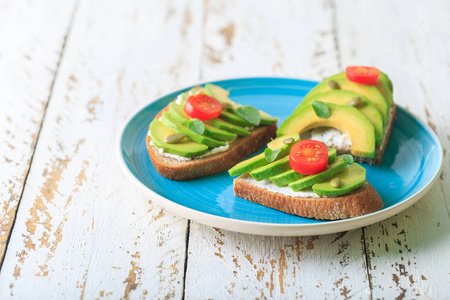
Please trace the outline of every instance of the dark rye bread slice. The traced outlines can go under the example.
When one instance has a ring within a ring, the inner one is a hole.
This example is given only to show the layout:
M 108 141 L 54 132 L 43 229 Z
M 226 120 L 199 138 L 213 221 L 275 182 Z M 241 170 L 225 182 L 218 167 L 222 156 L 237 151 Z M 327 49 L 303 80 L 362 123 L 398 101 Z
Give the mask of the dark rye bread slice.
M 365 163 L 373 165 L 379 165 L 381 162 L 391 134 L 396 117 L 396 107 L 393 103 L 390 109 L 386 125 L 383 132 L 383 138 L 380 144 L 376 146 L 375 151 L 375 157 L 373 158 L 362 157 L 354 156 L 354 161 L 360 163 Z M 327 144 L 327 147 L 332 147 L 337 149 L 337 155 L 347 154 L 351 154 L 351 147 L 347 147 L 343 148 L 336 145 L 331 144 Z M 311 136 L 311 131 L 307 131 L 309 132 L 302 133 L 301 138 L 304 139 L 309 139 Z
M 214 174 L 228 169 L 254 152 L 267 143 L 276 136 L 277 125 L 271 125 L 255 127 L 249 136 L 236 138 L 230 145 L 228 150 L 203 158 L 194 159 L 181 161 L 176 159 L 167 157 L 159 153 L 158 149 L 150 144 L 151 139 L 148 134 L 146 138 L 147 149 L 151 160 L 157 171 L 163 176 L 170 179 L 182 181 Z
M 363 186 L 354 191 L 350 194 L 338 197 L 330 197 L 310 198 L 295 196 L 291 196 L 269 190 L 260 186 L 256 185 L 256 181 L 247 174 L 234 179 L 234 189 L 235 195 L 241 198 L 294 215 L 310 218 L 329 220 L 344 219 L 355 217 L 371 213 L 380 210 L 383 206 L 383 202 L 381 198 L 374 188 L 366 181 Z

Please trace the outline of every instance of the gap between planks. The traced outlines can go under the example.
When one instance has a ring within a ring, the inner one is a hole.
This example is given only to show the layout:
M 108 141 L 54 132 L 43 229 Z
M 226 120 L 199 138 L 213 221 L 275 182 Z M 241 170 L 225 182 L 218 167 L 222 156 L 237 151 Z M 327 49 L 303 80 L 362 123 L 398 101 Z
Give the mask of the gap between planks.
M 2 270 L 3 264 L 15 224 L 16 220 L 17 214 L 18 213 L 25 188 L 32 164 L 42 128 L 45 121 L 47 111 L 53 91 L 54 85 L 59 72 L 60 65 L 63 58 L 66 47 L 66 43 L 71 31 L 75 18 L 78 6 L 78 1 L 76 1 L 72 11 L 70 20 L 68 28 L 66 33 L 64 36 L 54 74 L 50 86 L 49 92 L 46 103 L 44 109 L 42 120 L 36 135 L 36 142 L 30 158 L 30 162 L 28 166 L 27 172 L 25 176 L 19 198 L 14 214 L 14 218 L 11 226 L 9 229 L 8 236 L 5 243 L 5 246 L 2 253 L 0 253 L 0 273 Z

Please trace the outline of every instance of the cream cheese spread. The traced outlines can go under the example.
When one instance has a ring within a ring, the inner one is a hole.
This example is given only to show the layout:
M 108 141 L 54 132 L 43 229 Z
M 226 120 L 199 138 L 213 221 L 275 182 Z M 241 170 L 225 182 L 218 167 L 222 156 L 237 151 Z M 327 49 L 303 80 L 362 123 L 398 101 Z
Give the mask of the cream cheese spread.
M 284 187 L 279 187 L 274 184 L 268 179 L 263 180 L 259 181 L 256 180 L 250 176 L 246 176 L 241 178 L 243 180 L 247 181 L 251 184 L 267 190 L 272 192 L 281 194 L 294 197 L 311 198 L 322 198 L 322 197 L 316 194 L 311 190 L 307 191 L 294 191 L 289 187 L 288 186 Z
M 344 133 L 334 128 L 328 127 L 319 127 L 311 130 L 311 139 L 321 141 L 329 147 L 335 147 L 340 149 L 351 148 L 351 141 L 348 136 Z
M 181 94 L 179 95 L 178 95 L 175 101 L 175 104 L 180 105 L 182 100 L 182 94 Z

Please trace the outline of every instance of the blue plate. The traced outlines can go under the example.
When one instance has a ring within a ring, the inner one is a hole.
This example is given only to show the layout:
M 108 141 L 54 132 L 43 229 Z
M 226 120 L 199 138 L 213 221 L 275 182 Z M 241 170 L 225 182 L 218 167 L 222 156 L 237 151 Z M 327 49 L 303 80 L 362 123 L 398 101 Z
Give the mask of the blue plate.
M 212 226 L 241 232 L 270 235 L 301 235 L 322 234 L 348 230 L 371 224 L 391 216 L 405 209 L 419 199 L 436 179 L 442 165 L 442 149 L 436 136 L 429 128 L 402 108 L 397 106 L 397 119 L 393 128 L 390 139 L 380 166 L 363 165 L 367 170 L 367 179 L 378 192 L 384 201 L 385 207 L 379 212 L 347 220 L 331 221 L 324 221 L 294 216 L 250 202 L 235 196 L 233 190 L 233 180 L 226 171 L 207 177 L 182 182 L 169 180 L 163 177 L 155 170 L 148 156 L 145 140 L 150 122 L 161 109 L 187 88 L 170 94 L 159 99 L 145 107 L 135 114 L 126 125 L 120 137 L 119 146 L 119 159 L 126 172 L 141 189 L 150 194 L 153 200 L 178 215 Z M 279 125 L 288 117 L 306 94 L 318 82 L 281 78 L 245 78 L 213 82 L 223 88 L 231 90 L 230 96 L 235 102 L 253 106 L 280 118 Z

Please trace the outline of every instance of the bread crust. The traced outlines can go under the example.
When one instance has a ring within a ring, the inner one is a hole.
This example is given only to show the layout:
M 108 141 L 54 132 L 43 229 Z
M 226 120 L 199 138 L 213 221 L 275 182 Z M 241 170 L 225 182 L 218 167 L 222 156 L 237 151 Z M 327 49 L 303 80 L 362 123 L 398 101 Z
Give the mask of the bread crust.
M 233 180 L 235 196 L 272 208 L 291 214 L 309 218 L 328 220 L 345 219 L 359 216 L 371 213 L 380 210 L 383 206 L 383 202 L 381 198 L 374 188 L 366 181 L 363 186 L 352 193 L 344 196 L 336 197 L 307 198 L 290 196 L 268 190 L 253 184 L 248 180 L 244 180 L 250 176 L 245 174 Z
M 230 148 L 226 151 L 203 158 L 182 161 L 172 158 L 167 157 L 159 153 L 158 149 L 150 144 L 151 138 L 147 134 L 146 141 L 147 149 L 151 160 L 157 171 L 164 177 L 174 180 L 182 181 L 205 176 L 221 172 L 230 168 L 267 143 L 276 136 L 277 125 L 273 124 L 264 126 L 255 127 L 249 136 L 236 138 L 230 145 Z

